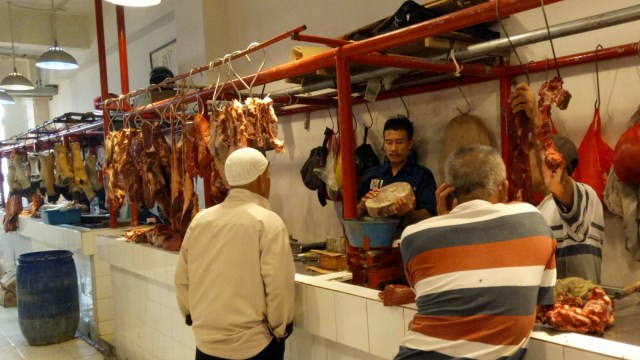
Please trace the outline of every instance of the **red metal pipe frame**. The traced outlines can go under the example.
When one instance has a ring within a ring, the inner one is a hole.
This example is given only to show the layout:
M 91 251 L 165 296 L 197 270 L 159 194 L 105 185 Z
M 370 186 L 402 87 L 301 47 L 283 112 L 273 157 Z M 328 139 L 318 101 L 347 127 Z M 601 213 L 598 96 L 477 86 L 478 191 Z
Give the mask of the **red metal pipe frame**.
M 169 83 L 173 83 L 191 76 L 211 69 L 222 64 L 257 51 L 289 37 L 306 29 L 305 24 L 275 37 L 255 45 L 251 46 L 244 50 L 233 53 L 226 58 L 217 59 L 206 65 L 195 68 L 188 73 L 180 74 L 166 80 L 159 84 L 152 85 L 145 89 L 135 91 L 129 94 L 129 97 L 139 96 L 149 91 L 155 90 L 167 85 Z
M 598 61 L 617 58 L 634 55 L 636 56 L 640 54 L 640 42 L 631 43 L 602 49 L 598 51 Z M 593 62 L 595 61 L 595 50 L 576 54 L 569 55 L 556 58 L 558 67 L 564 67 Z M 528 63 L 527 68 L 530 73 L 539 72 L 556 68 L 555 62 L 551 59 L 540 61 Z M 521 66 L 517 65 L 518 66 L 510 66 L 506 68 L 506 75 L 513 76 L 525 74 Z
M 299 34 L 301 33 L 296 33 L 291 36 L 291 40 L 294 40 L 306 42 L 317 43 L 330 46 L 332 47 L 336 47 L 348 44 L 353 41 L 342 40 L 330 38 L 309 35 Z
M 375 37 L 344 45 L 340 47 L 341 56 L 347 58 L 357 55 L 388 49 L 405 43 L 489 21 L 496 20 L 495 2 L 487 2 L 408 27 Z M 244 77 L 242 81 L 254 81 L 254 86 L 257 86 L 314 71 L 322 68 L 334 66 L 338 49 L 332 49 L 325 52 L 307 57 L 291 63 L 281 65 L 264 71 L 259 74 Z M 500 13 L 502 17 L 541 6 L 539 0 L 498 0 Z M 230 91 L 234 87 L 244 89 L 241 80 L 235 80 L 222 85 L 222 92 Z M 200 93 L 199 97 L 211 98 L 214 92 L 213 88 L 208 88 Z M 189 102 L 197 101 L 198 94 L 189 94 L 182 100 Z M 159 108 L 169 106 L 173 100 L 168 100 L 158 103 Z M 549 4 L 561 1 L 562 0 L 546 0 L 544 4 Z M 138 111 L 143 109 L 134 109 Z

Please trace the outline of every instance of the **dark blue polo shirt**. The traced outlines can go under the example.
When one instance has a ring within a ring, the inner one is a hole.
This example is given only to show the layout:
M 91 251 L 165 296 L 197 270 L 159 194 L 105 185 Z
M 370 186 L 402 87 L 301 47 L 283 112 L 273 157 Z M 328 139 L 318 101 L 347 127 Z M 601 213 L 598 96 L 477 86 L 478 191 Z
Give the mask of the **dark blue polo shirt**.
M 416 209 L 426 209 L 434 216 L 437 214 L 435 193 L 436 189 L 436 184 L 435 179 L 431 171 L 427 168 L 418 164 L 410 158 L 395 176 L 393 176 L 389 160 L 385 156 L 385 163 L 379 166 L 369 169 L 363 176 L 357 186 L 357 201 L 360 202 L 361 198 L 371 189 L 371 182 L 374 178 L 382 180 L 382 186 L 397 182 L 408 182 L 412 186 L 416 199 Z

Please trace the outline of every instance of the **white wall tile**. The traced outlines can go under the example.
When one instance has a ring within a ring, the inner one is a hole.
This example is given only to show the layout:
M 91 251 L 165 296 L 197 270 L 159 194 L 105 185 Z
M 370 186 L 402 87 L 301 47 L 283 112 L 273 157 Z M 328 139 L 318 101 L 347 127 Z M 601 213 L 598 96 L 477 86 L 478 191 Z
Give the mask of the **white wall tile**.
M 313 347 L 312 349 L 309 349 L 309 351 L 313 356 L 313 360 L 332 360 L 328 357 L 327 344 L 332 342 L 317 336 L 314 336 Z
M 616 358 L 603 355 L 585 351 L 567 347 L 564 347 L 564 360 L 611 360 Z M 636 354 L 639 356 L 635 359 L 640 359 L 640 354 Z M 533 358 L 534 357 L 527 357 L 533 359 Z
M 327 341 L 327 359 L 334 360 L 353 360 L 355 356 L 355 349 L 349 347 L 345 345 L 335 342 Z
M 102 276 L 95 276 L 95 284 L 94 288 L 95 294 L 96 299 L 111 298 L 112 296 L 112 284 L 110 275 L 106 275 Z
M 386 307 L 379 301 L 367 300 L 370 353 L 385 358 L 392 358 L 397 354 L 400 343 L 404 335 L 404 329 L 405 325 L 403 308 L 394 306 Z
M 314 348 L 314 335 L 306 331 L 298 329 L 300 330 L 294 330 L 291 336 L 287 339 L 286 347 L 290 348 L 290 360 L 313 360 L 313 353 L 312 349 Z
M 97 310 L 98 320 L 101 321 L 113 320 L 115 316 L 114 313 L 112 298 L 97 299 Z
M 527 359 L 547 360 L 564 359 L 563 350 L 563 346 L 555 344 L 541 341 L 534 339 L 530 339 L 528 346 L 527 355 Z
M 307 295 L 306 300 L 307 307 L 305 319 L 306 329 L 311 333 L 336 342 L 336 320 L 335 313 L 334 292 L 329 290 L 324 289 L 313 286 L 307 286 L 306 291 Z
M 295 282 L 295 303 L 294 307 L 295 311 L 294 316 L 294 326 L 298 328 L 305 328 L 305 314 L 307 310 L 306 299 L 306 285 L 301 283 Z
M 369 337 L 367 321 L 367 303 L 366 299 L 342 293 L 335 293 L 334 300 L 335 300 L 336 316 L 337 342 L 341 343 L 360 350 L 369 352 Z
M 99 321 L 99 332 L 100 336 L 108 335 L 116 333 L 115 320 L 108 320 L 106 321 Z

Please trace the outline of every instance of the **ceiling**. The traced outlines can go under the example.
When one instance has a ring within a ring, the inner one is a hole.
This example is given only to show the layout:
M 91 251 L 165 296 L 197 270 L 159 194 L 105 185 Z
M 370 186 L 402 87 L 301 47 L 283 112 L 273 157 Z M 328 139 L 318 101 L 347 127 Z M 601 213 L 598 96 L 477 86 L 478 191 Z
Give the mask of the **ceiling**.
M 62 13 L 73 15 L 93 15 L 94 11 L 94 2 L 90 0 L 54 0 L 54 8 Z M 51 9 L 51 0 L 1 0 L 0 3 L 4 9 L 9 2 L 18 7 L 47 11 Z

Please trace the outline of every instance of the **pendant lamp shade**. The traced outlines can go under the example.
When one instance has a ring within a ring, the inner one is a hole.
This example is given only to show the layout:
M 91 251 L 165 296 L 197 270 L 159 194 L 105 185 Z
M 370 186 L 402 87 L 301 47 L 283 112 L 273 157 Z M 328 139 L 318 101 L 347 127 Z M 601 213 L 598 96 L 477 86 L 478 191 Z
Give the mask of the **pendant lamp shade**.
M 35 66 L 46 69 L 59 70 L 68 70 L 77 69 L 79 66 L 76 60 L 69 54 L 59 47 L 56 40 L 55 46 L 49 48 L 47 52 L 43 53 L 38 59 Z
M 4 105 L 7 104 L 15 104 L 15 100 L 7 93 L 3 90 L 0 90 L 0 104 Z
M 56 29 L 56 22 L 54 2 L 55 1 L 51 0 L 52 16 L 52 30 L 54 45 L 51 47 L 37 59 L 36 66 L 46 69 L 59 70 L 66 70 L 77 69 L 79 66 L 76 60 L 71 55 L 66 52 L 58 45 Z
M 106 1 L 117 5 L 125 6 L 138 7 L 145 7 L 157 5 L 162 1 L 160 0 L 108 0 Z
M 11 73 L 3 79 L 0 83 L 0 89 L 11 90 L 30 90 L 35 88 L 31 81 L 25 77 L 20 73 L 16 72 L 14 67 L 14 72 Z
M 12 6 L 11 2 L 8 3 L 9 13 L 9 21 L 10 25 L 11 37 L 13 68 L 13 72 L 4 78 L 0 83 L 0 89 L 11 90 L 30 90 L 35 88 L 31 81 L 25 77 L 20 73 L 17 72 L 15 56 L 15 48 L 13 27 L 12 12 Z

